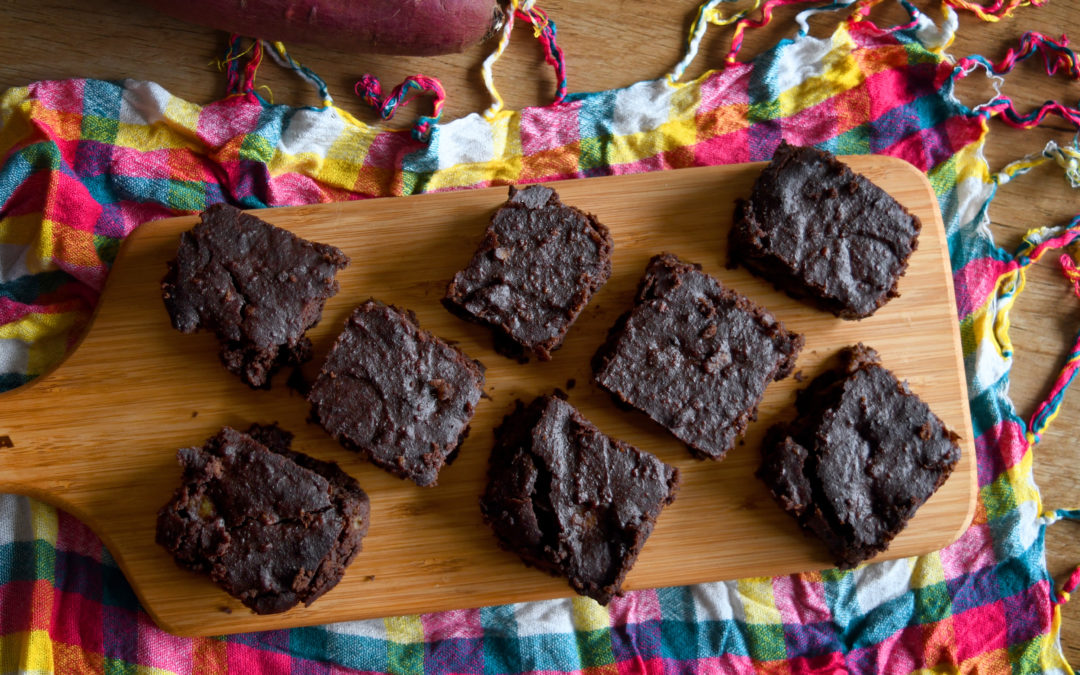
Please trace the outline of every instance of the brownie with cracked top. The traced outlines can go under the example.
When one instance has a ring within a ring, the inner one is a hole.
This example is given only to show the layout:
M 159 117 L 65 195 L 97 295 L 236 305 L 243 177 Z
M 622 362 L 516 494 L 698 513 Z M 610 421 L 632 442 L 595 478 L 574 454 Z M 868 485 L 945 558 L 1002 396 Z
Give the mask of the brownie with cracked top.
M 358 552 L 369 525 L 369 500 L 357 483 L 334 463 L 321 461 L 290 449 L 292 434 L 274 425 L 253 425 L 246 434 L 226 426 L 203 446 L 180 449 L 177 456 L 183 468 L 182 483 L 170 501 L 158 512 L 156 541 L 173 555 L 179 566 L 209 575 L 211 579 L 258 614 L 281 613 L 301 602 L 309 605 L 337 584 Z
M 698 459 L 722 459 L 753 419 L 768 383 L 789 376 L 804 342 L 803 336 L 787 330 L 771 313 L 701 270 L 700 265 L 685 263 L 669 253 L 652 258 L 640 283 L 634 306 L 617 321 L 592 361 L 597 383 L 612 395 L 618 404 L 640 410 L 684 442 Z
M 336 272 L 346 266 L 350 259 L 334 246 L 308 241 L 226 204 L 217 204 L 202 212 L 200 224 L 182 234 L 176 258 L 168 263 L 168 271 L 161 283 L 164 302 L 176 329 L 187 334 L 202 329 L 213 331 L 221 342 L 220 356 L 224 366 L 253 388 L 269 388 L 271 376 L 279 367 L 299 364 L 311 358 L 311 343 L 304 333 L 319 321 L 325 302 L 337 292 Z
M 520 556 L 526 564 L 568 580 L 573 590 L 605 604 L 621 592 L 622 583 L 652 531 L 660 511 L 674 500 L 680 479 L 679 470 L 629 444 L 606 436 L 565 400 L 545 395 L 526 406 L 520 401 L 495 432 L 497 441 L 490 458 L 487 488 L 481 499 L 481 512 L 503 548 Z
M 810 147 L 796 147 L 783 142 L 755 183 L 749 199 L 738 201 L 729 240 L 730 264 L 740 264 L 794 297 L 809 300 L 821 308 L 845 319 L 865 319 L 898 294 L 897 286 L 917 245 L 922 222 L 887 193 L 828 153 Z
M 783 509 L 797 519 L 802 529 L 822 540 L 839 566 L 847 569 L 884 550 L 919 508 L 947 479 L 961 456 L 957 435 L 949 430 L 921 399 L 881 364 L 877 352 L 860 344 L 841 351 L 839 366 L 819 376 L 797 395 L 797 417 L 794 421 L 773 426 L 766 435 L 758 474 Z
M 519 189 L 510 186 L 508 201 L 496 211 L 481 243 L 468 265 L 457 273 L 449 284 L 443 303 L 454 315 L 489 327 L 494 332 L 496 352 L 526 362 L 532 353 L 543 361 L 550 360 L 552 352 L 560 347 L 569 328 L 593 295 L 610 278 L 613 243 L 608 229 L 592 215 L 562 203 L 554 190 L 541 184 Z
M 435 486 L 440 469 L 452 461 L 466 436 L 484 385 L 484 367 L 444 341 L 420 328 L 413 314 L 370 299 L 355 309 L 333 346 L 306 398 L 311 405 L 311 417 L 346 448 L 359 452 L 381 468 L 421 486 Z

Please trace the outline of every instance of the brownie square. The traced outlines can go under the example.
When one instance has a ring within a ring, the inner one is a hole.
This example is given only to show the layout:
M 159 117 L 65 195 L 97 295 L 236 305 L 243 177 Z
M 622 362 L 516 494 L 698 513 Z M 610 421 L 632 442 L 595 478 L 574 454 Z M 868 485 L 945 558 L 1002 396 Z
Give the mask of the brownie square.
M 442 466 L 452 461 L 466 435 L 484 384 L 483 366 L 431 333 L 421 330 L 414 315 L 370 299 L 355 309 L 333 346 L 306 399 L 311 405 L 311 418 L 348 449 L 359 452 L 382 469 L 422 486 L 434 486 Z
M 270 388 L 270 377 L 279 367 L 301 363 L 311 358 L 311 344 L 304 332 L 319 321 L 325 301 L 337 293 L 336 272 L 349 264 L 348 256 L 333 246 L 307 241 L 226 204 L 217 204 L 202 212 L 200 224 L 182 234 L 176 258 L 168 263 L 168 271 L 161 283 L 164 302 L 176 329 L 187 334 L 202 329 L 215 332 L 221 344 L 220 356 L 224 366 L 253 388 Z
M 182 484 L 158 515 L 156 541 L 173 555 L 178 565 L 197 572 L 208 573 L 211 579 L 258 614 L 281 613 L 301 602 L 307 606 L 336 585 L 358 552 L 369 525 L 369 499 L 357 482 L 335 465 L 290 450 L 292 434 L 275 426 L 253 425 L 246 434 L 226 426 L 203 446 L 180 449 L 177 456 L 183 468 Z
M 885 549 L 922 504 L 945 482 L 961 456 L 957 438 L 908 387 L 882 366 L 876 352 L 861 344 L 841 351 L 839 366 L 817 377 L 797 395 L 797 419 L 773 426 L 766 435 L 761 466 L 757 472 L 783 509 L 797 519 L 803 529 L 821 539 L 841 568 L 849 568 Z
M 522 401 L 495 431 L 497 441 L 490 458 L 488 483 L 481 501 L 481 512 L 503 548 L 520 556 L 525 563 L 556 576 L 566 577 L 574 591 L 606 605 L 614 595 L 621 595 L 621 585 L 648 538 L 663 507 L 673 502 L 680 480 L 679 470 L 624 442 L 606 436 L 564 400 L 546 395 L 525 406 Z
M 533 353 L 542 361 L 550 360 L 552 352 L 560 347 L 567 331 L 593 295 L 610 277 L 613 245 L 609 230 L 592 215 L 561 203 L 556 192 L 549 187 L 535 185 L 518 190 L 511 186 L 508 201 L 494 213 L 481 244 L 468 265 L 456 274 L 449 284 L 443 303 L 454 315 L 489 327 L 495 335 L 495 350 L 523 362 Z
M 755 416 L 768 382 L 788 376 L 804 343 L 803 336 L 789 331 L 771 313 L 742 295 L 723 286 L 717 279 L 701 271 L 700 265 L 685 263 L 669 253 L 652 258 L 640 283 L 634 307 L 617 321 L 593 360 L 596 382 L 613 396 L 616 403 L 642 411 L 685 443 L 697 458 L 722 459 Z
M 883 190 L 852 170 L 828 152 L 781 143 L 773 158 L 755 182 L 750 199 L 737 202 L 729 249 L 731 265 L 740 264 L 794 297 L 807 299 L 821 308 L 845 319 L 865 319 L 897 294 L 897 286 L 917 245 L 922 222 Z

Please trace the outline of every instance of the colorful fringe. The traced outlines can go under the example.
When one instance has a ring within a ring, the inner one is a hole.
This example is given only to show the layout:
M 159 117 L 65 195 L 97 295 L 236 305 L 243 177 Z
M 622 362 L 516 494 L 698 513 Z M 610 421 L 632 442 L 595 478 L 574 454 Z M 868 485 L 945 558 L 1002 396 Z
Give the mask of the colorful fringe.
M 1023 34 L 1018 51 L 1010 48 L 999 63 L 995 64 L 978 55 L 959 60 L 957 64 L 957 79 L 964 77 L 978 67 L 983 67 L 989 74 L 998 76 L 1010 73 L 1018 63 L 1038 54 L 1042 57 L 1047 74 L 1053 76 L 1061 67 L 1070 79 L 1077 80 L 1080 76 L 1076 53 L 1067 47 L 1067 39 L 1063 36 L 1060 41 L 1055 41 L 1034 31 Z M 1075 126 L 1080 127 L 1080 110 L 1056 101 L 1048 101 L 1035 110 L 1025 115 L 1020 114 L 1009 97 L 1000 95 L 977 109 L 989 115 L 1001 114 L 1004 122 L 1018 128 L 1030 128 L 1039 125 L 1048 114 L 1058 115 Z
M 355 86 L 356 93 L 369 105 L 377 111 L 383 119 L 390 120 L 399 106 L 407 104 L 415 92 L 429 92 L 435 94 L 432 116 L 420 116 L 413 129 L 413 138 L 425 142 L 429 140 L 432 126 L 440 120 L 445 99 L 445 93 L 439 81 L 420 74 L 408 77 L 392 91 L 389 96 L 383 97 L 379 80 L 370 74 L 365 74 Z
M 842 153 L 881 153 L 906 159 L 927 174 L 940 202 L 950 245 L 976 438 L 979 493 L 974 522 L 958 541 L 938 553 L 855 569 L 634 592 L 604 608 L 580 598 L 204 639 L 179 639 L 156 629 L 98 539 L 73 518 L 25 497 L 0 496 L 0 672 L 128 672 L 461 673 L 980 672 L 1070 672 L 1057 643 L 1060 607 L 1080 575 L 1056 592 L 1045 566 L 1044 527 L 1074 512 L 1044 512 L 1032 475 L 1031 431 L 1005 396 L 1011 359 L 1007 312 L 1023 286 L 1023 270 L 1047 251 L 1075 240 L 1076 225 L 1036 232 L 1015 256 L 996 246 L 987 232 L 989 198 L 1009 181 L 992 174 L 980 158 L 989 118 L 1005 108 L 969 109 L 951 98 L 956 71 L 940 52 L 952 34 L 916 13 L 906 25 L 885 31 L 864 18 L 869 2 L 844 1 L 807 11 L 851 8 L 853 17 L 824 40 L 803 33 L 754 58 L 679 84 L 686 59 L 667 77 L 617 90 L 571 95 L 555 106 L 504 111 L 496 92 L 490 111 L 432 127 L 426 145 L 408 132 L 369 128 L 329 104 L 321 109 L 275 106 L 256 95 L 254 73 L 265 51 L 305 77 L 304 69 L 273 45 L 236 46 L 226 63 L 232 96 L 204 107 L 180 100 L 152 83 L 85 80 L 44 82 L 6 92 L 0 104 L 0 385 L 8 389 L 28 381 L 61 358 L 87 322 L 120 241 L 141 223 L 226 201 L 244 207 L 279 206 L 768 159 L 781 138 Z M 985 7 L 949 2 L 996 19 L 1025 3 L 1000 1 Z M 694 30 L 719 17 L 710 2 Z M 531 2 L 515 9 L 544 25 Z

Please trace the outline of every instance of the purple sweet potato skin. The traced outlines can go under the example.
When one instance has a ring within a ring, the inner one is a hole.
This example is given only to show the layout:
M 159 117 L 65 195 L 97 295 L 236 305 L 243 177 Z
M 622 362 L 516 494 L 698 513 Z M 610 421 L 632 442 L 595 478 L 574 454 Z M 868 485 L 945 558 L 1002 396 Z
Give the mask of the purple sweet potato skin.
M 425 56 L 460 52 L 492 35 L 503 24 L 505 0 L 182 0 L 143 0 L 149 5 L 166 14 L 195 23 L 243 35 L 273 41 L 313 44 L 349 52 Z

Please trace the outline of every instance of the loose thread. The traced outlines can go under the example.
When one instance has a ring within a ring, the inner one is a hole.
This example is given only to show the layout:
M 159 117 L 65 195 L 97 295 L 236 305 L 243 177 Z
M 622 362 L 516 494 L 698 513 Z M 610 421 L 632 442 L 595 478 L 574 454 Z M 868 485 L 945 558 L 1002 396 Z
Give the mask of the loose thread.
M 481 76 L 493 102 L 483 114 L 489 120 L 504 107 L 504 102 L 494 83 L 493 71 L 494 65 L 506 50 L 517 17 L 533 25 L 535 37 L 540 40 L 544 50 L 545 61 L 554 68 L 557 83 L 555 96 L 553 102 L 557 104 L 564 102 L 567 95 L 568 85 L 564 55 L 557 42 L 557 27 L 544 11 L 535 6 L 535 0 L 511 0 L 510 7 L 495 50 L 484 61 L 481 68 Z
M 816 8 L 810 8 L 798 13 L 795 20 L 799 27 L 799 35 L 805 35 L 809 33 L 809 28 L 808 21 L 809 17 L 826 12 L 835 11 L 848 8 L 856 4 L 856 0 L 834 0 L 834 2 L 824 6 Z M 857 21 L 863 18 L 854 13 L 849 19 L 853 21 Z
M 226 50 L 226 55 L 224 59 L 216 59 L 210 63 L 216 66 L 219 71 L 224 71 L 228 65 L 242 57 L 251 51 L 254 46 L 254 41 L 248 44 L 247 48 L 236 54 L 234 50 L 239 49 L 239 43 L 241 39 L 236 34 L 232 34 L 229 41 L 229 45 Z
M 883 0 L 858 0 L 855 8 L 847 20 L 852 24 L 862 22 L 872 25 L 878 30 L 888 34 L 904 31 L 915 31 L 918 41 L 933 53 L 940 54 L 953 43 L 958 25 L 957 13 L 946 6 L 942 7 L 943 18 L 940 26 L 928 18 L 926 14 L 908 0 L 897 0 L 910 17 L 909 22 L 884 28 L 878 26 L 868 18 L 873 8 Z M 820 10 L 807 10 L 804 14 L 815 13 Z M 822 9 L 834 9 L 830 6 Z
M 229 95 L 240 93 L 240 75 L 239 59 L 245 54 L 254 48 L 254 41 L 245 49 L 241 49 L 242 38 L 235 34 L 231 34 L 224 61 L 226 72 L 226 90 Z
M 492 99 L 492 103 L 484 113 L 485 118 L 490 119 L 504 107 L 504 102 L 494 83 L 493 72 L 494 65 L 506 50 L 513 28 L 516 15 L 521 7 L 519 0 L 511 0 L 511 8 L 507 11 L 505 20 L 496 49 L 482 62 L 481 73 L 482 79 Z
M 1071 383 L 1080 369 L 1080 333 L 1074 341 L 1073 348 L 1046 401 L 1035 411 L 1030 426 L 1035 442 L 1039 440 L 1041 433 L 1058 414 L 1065 391 Z M 1074 294 L 1080 299 L 1080 273 L 1073 258 L 1067 254 L 1062 254 L 1058 260 L 1063 273 L 1072 286 Z
M 760 28 L 769 24 L 772 19 L 772 12 L 775 7 L 804 3 L 812 0 L 767 0 L 762 4 L 757 0 L 755 0 L 755 5 L 744 15 L 734 22 L 735 27 L 730 48 L 725 60 L 727 64 L 735 63 L 737 55 L 741 48 L 747 29 Z M 761 16 L 758 20 L 749 18 L 748 13 L 758 8 L 760 3 Z
M 244 38 L 233 33 L 230 37 L 229 45 L 224 62 L 226 65 L 227 91 L 230 95 L 244 93 L 253 93 L 255 76 L 263 58 L 263 49 L 260 41 L 255 40 L 245 49 L 241 51 L 240 46 Z M 250 57 L 241 70 L 241 58 L 250 52 Z
M 1068 602 L 1072 593 L 1080 584 L 1080 566 L 1077 566 L 1063 584 L 1057 593 L 1053 603 L 1055 605 L 1061 605 Z
M 1051 228 L 1041 228 L 1028 232 L 1023 238 L 1021 244 L 1018 248 L 1015 257 L 1019 265 L 1025 267 L 1038 261 L 1047 251 L 1071 245 L 1080 235 L 1080 215 L 1073 218 L 1068 225 L 1061 229 Z M 1059 234 L 1045 239 L 1040 237 L 1056 230 Z
M 243 83 L 244 91 L 253 93 L 255 77 L 263 57 L 263 49 L 261 43 L 256 40 L 251 56 L 244 69 Z
M 315 88 L 325 108 L 331 106 L 333 102 L 326 84 L 314 71 L 295 60 L 288 52 L 281 41 L 270 43 L 271 48 L 268 52 L 277 63 L 292 70 Z
M 962 59 L 957 62 L 957 66 L 968 66 L 974 63 L 982 66 L 989 72 L 996 75 L 1004 75 L 1013 70 L 1018 63 L 1027 59 L 1036 54 L 1042 57 L 1046 73 L 1051 76 L 1055 75 L 1059 68 L 1064 68 L 1068 77 L 1072 79 L 1080 79 L 1080 67 L 1076 53 L 1068 47 L 1070 41 L 1064 34 L 1057 42 L 1038 32 L 1030 31 L 1022 35 L 1018 49 L 1009 48 L 1003 58 L 996 64 L 980 55 L 976 55 Z
M 1066 278 L 1072 285 L 1074 293 L 1080 299 L 1080 270 L 1078 270 L 1075 262 L 1071 256 L 1067 254 L 1063 254 L 1059 259 L 1059 263 Z
M 1001 113 L 1003 122 L 1015 128 L 1028 129 L 1038 126 L 1048 115 L 1056 115 L 1070 123 L 1076 128 L 1080 128 L 1080 111 L 1055 101 L 1048 101 L 1035 110 L 1023 116 L 1016 111 L 1013 101 L 1009 98 L 1003 99 L 995 99 L 980 107 L 980 112 L 985 112 L 990 116 Z
M 1072 383 L 1080 367 L 1080 333 L 1075 338 L 1073 348 L 1064 366 L 1059 374 L 1046 399 L 1037 408 L 1031 418 L 1027 435 L 1028 443 L 1033 445 L 1039 443 L 1043 433 L 1058 415 L 1066 392 Z
M 1080 509 L 1056 509 L 1048 515 L 1044 516 L 1044 520 L 1047 525 L 1051 525 L 1060 520 L 1065 520 L 1080 521 Z
M 557 104 L 565 101 L 568 85 L 566 71 L 566 66 L 563 53 L 556 40 L 557 30 L 555 22 L 549 18 L 545 12 L 538 8 L 532 7 L 526 10 L 519 9 L 515 11 L 517 17 L 530 22 L 534 27 L 534 35 L 540 42 L 544 50 L 545 61 L 554 68 L 557 83 L 556 92 L 553 102 Z
M 987 22 L 995 22 L 1012 17 L 1016 9 L 1027 6 L 1040 7 L 1046 4 L 1049 0 L 997 0 L 987 7 L 968 0 L 943 0 L 942 6 L 972 12 L 980 19 Z
M 707 31 L 710 20 L 710 14 L 716 12 L 718 4 L 731 0 L 709 0 L 698 7 L 698 11 L 687 37 L 686 49 L 682 58 L 667 75 L 668 82 L 677 82 L 696 57 L 702 40 Z
M 910 17 L 909 22 L 883 29 L 883 32 L 890 33 L 912 29 L 918 26 L 920 17 L 922 14 L 916 7 L 906 0 L 899 0 L 900 3 L 908 13 Z M 852 15 L 851 20 L 853 22 L 867 21 L 867 23 L 874 23 L 866 20 L 874 6 L 878 5 L 882 0 L 860 0 L 857 5 L 855 10 Z
M 413 138 L 422 142 L 430 141 L 432 127 L 441 119 L 446 94 L 439 80 L 419 74 L 408 77 L 393 89 L 389 96 L 383 97 L 380 80 L 370 74 L 365 74 L 355 86 L 355 93 L 379 113 L 382 118 L 388 120 L 393 117 L 398 107 L 406 105 L 419 93 L 434 93 L 433 112 L 431 116 L 420 115 L 412 131 Z
M 924 13 L 907 0 L 897 0 L 910 16 L 910 20 L 906 23 L 879 30 L 889 33 L 913 29 L 918 27 L 923 17 L 925 17 Z M 874 8 L 884 0 L 857 0 L 856 5 L 849 20 L 853 23 L 865 21 L 872 25 L 877 25 L 867 19 Z M 948 21 L 950 14 L 956 15 L 943 6 L 943 13 L 946 19 L 946 29 L 948 29 Z M 943 47 L 952 40 L 952 35 L 947 33 L 943 43 Z
M 1035 167 L 1054 161 L 1062 168 L 1072 188 L 1080 188 L 1080 148 L 1076 145 L 1078 140 L 1074 139 L 1073 147 L 1060 146 L 1053 140 L 1049 141 L 1041 153 L 1029 155 L 1019 160 L 1010 163 L 994 176 L 994 180 L 1000 185 L 1004 185 L 1016 177 L 1025 174 Z
M 954 80 L 962 79 L 979 67 L 985 69 L 988 75 L 1000 77 L 1012 71 L 1018 63 L 1038 54 L 1043 60 L 1046 73 L 1052 77 L 1062 68 L 1070 79 L 1080 79 L 1080 66 L 1076 52 L 1068 47 L 1068 39 L 1064 34 L 1058 42 L 1035 31 L 1023 34 L 1018 50 L 1010 48 L 999 62 L 995 63 L 980 55 L 975 55 L 958 60 L 953 73 Z M 1002 121 L 1011 126 L 1025 129 L 1037 126 L 1049 115 L 1057 115 L 1080 129 L 1080 109 L 1067 106 L 1057 101 L 1047 101 L 1034 110 L 1026 114 L 1019 114 L 1011 97 L 999 94 L 995 98 L 975 108 L 975 111 L 988 117 L 1000 114 Z
M 1045 229 L 1034 230 L 1026 234 L 1010 266 L 1009 274 L 1002 277 L 1018 275 L 1017 293 L 1023 287 L 1026 268 L 1035 263 L 1048 251 L 1069 246 L 1080 239 L 1080 216 L 1075 216 L 1069 224 L 1055 235 L 1042 239 L 1046 235 L 1054 231 Z M 1074 339 L 1073 348 L 1047 396 L 1034 412 L 1028 424 L 1026 439 L 1030 445 L 1037 444 L 1041 439 L 1043 433 L 1057 416 L 1067 391 L 1080 368 L 1080 332 Z M 1066 263 L 1062 261 L 1066 276 L 1071 280 Z M 1076 289 L 1080 296 L 1080 288 Z M 1079 272 L 1076 279 L 1080 279 Z
M 759 9 L 762 5 L 762 0 L 754 0 L 754 4 L 750 7 L 726 17 L 721 15 L 718 7 L 713 3 L 708 3 L 702 7 L 700 14 L 707 24 L 721 27 L 734 24 L 736 26 L 730 51 L 725 58 L 725 63 L 733 63 L 736 55 L 741 47 L 742 33 L 746 30 L 743 23 L 751 13 Z M 691 45 L 694 53 L 687 55 L 691 59 L 695 55 L 704 30 L 700 30 L 698 34 L 691 33 Z M 767 1 L 765 12 L 769 12 Z M 683 73 L 680 69 L 679 76 Z M 729 2 L 734 0 L 723 0 Z

